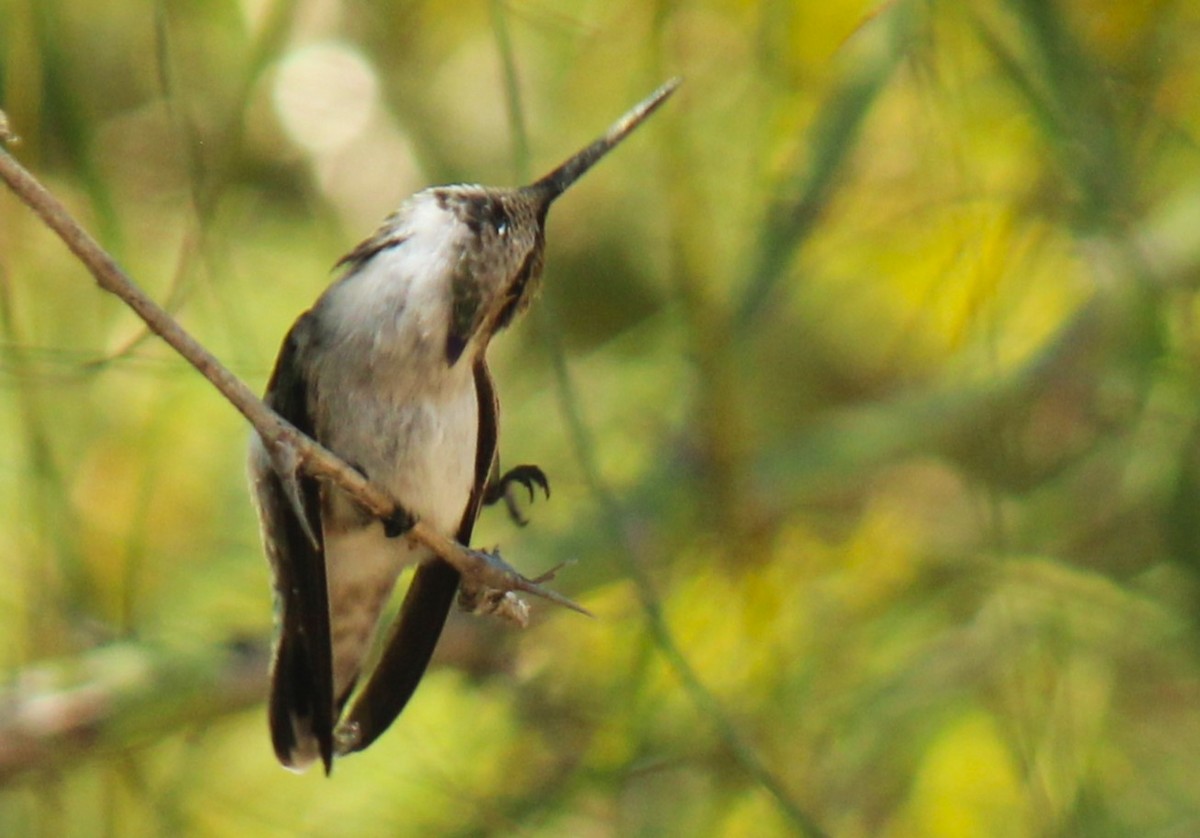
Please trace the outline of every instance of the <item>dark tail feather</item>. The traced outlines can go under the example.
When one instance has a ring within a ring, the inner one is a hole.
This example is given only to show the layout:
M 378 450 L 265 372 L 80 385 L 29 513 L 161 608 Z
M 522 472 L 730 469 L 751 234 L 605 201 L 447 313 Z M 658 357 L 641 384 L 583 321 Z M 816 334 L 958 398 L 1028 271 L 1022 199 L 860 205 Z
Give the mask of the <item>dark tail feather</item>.
M 282 621 L 272 667 L 269 706 L 269 724 L 276 754 L 283 766 L 300 771 L 319 756 L 328 775 L 332 767 L 334 715 L 328 596 L 323 550 L 313 545 L 286 501 L 280 479 L 272 474 L 265 478 L 259 497 L 268 534 L 267 547 L 274 567 Z M 310 521 L 319 521 L 319 494 L 315 480 L 302 477 L 303 498 Z
M 311 656 L 305 651 L 303 635 L 285 633 L 278 647 L 272 673 L 272 685 L 269 706 L 269 721 L 274 749 L 281 764 L 291 769 L 302 770 L 315 759 L 320 758 L 327 774 L 331 771 L 333 751 L 333 717 L 331 708 L 323 706 L 319 679 L 310 667 Z
M 440 559 L 435 559 L 417 567 L 400 612 L 379 662 L 339 726 L 347 735 L 339 743 L 339 753 L 348 753 L 364 749 L 389 727 L 409 701 L 426 669 L 443 628 L 461 578 L 454 568 Z

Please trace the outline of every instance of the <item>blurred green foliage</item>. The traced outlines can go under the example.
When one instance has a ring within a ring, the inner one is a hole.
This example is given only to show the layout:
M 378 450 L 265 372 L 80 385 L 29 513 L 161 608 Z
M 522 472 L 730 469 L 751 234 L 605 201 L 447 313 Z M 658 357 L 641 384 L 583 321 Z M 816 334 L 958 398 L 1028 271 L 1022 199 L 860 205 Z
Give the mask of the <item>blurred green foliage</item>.
M 556 585 L 595 612 L 594 621 L 536 603 L 536 625 L 523 633 L 456 615 L 436 666 L 397 725 L 369 751 L 338 763 L 332 778 L 286 774 L 272 760 L 261 703 L 271 600 L 242 468 L 247 431 L 238 415 L 88 276 L 12 195 L 0 196 L 0 835 L 758 835 L 806 832 L 841 836 L 1190 835 L 1200 831 L 1200 82 L 1200 5 L 1178 0 L 598 3 L 239 0 L 112 3 L 99 0 L 0 0 L 0 106 L 23 141 L 11 150 L 67 203 L 142 284 L 236 372 L 261 388 L 284 330 L 330 280 L 329 266 L 407 194 L 437 181 L 508 183 L 555 164 L 669 75 L 687 82 L 664 110 L 554 209 L 544 299 L 494 347 L 506 461 L 543 465 L 555 488 L 521 531 L 491 512 L 478 535 L 532 575 L 570 558 Z

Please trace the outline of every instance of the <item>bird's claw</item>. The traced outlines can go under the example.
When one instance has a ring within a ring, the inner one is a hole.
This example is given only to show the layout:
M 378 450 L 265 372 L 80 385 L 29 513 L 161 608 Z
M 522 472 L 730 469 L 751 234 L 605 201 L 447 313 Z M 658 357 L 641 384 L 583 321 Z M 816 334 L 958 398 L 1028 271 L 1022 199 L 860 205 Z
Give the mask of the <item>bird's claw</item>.
M 485 493 L 484 502 L 489 505 L 493 504 L 502 499 L 511 519 L 520 526 L 524 526 L 529 522 L 522 514 L 510 490 L 514 483 L 518 483 L 527 489 L 531 504 L 535 498 L 535 486 L 541 488 L 548 500 L 550 496 L 550 486 L 545 474 L 537 465 L 518 465 L 507 471 L 498 479 L 490 484 Z
M 395 538 L 402 536 L 409 532 L 417 522 L 418 518 L 403 507 L 398 504 L 390 515 L 381 519 L 386 537 Z

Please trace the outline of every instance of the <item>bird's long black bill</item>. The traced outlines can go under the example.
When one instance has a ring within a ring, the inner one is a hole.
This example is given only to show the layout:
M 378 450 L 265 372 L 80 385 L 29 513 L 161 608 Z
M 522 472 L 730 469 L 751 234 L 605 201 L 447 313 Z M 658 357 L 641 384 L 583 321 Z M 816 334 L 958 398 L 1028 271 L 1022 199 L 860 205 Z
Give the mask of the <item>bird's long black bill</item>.
M 541 194 L 547 205 L 560 195 L 606 154 L 623 140 L 663 103 L 678 87 L 682 80 L 677 77 L 668 81 L 615 122 L 604 135 L 573 156 L 549 173 L 526 188 Z

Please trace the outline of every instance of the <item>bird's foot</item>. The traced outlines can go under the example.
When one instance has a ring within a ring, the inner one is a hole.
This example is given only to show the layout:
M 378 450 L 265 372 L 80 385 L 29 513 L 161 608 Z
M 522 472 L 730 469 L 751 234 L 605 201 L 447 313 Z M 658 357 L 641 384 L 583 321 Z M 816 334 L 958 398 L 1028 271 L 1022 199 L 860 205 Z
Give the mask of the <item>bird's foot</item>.
M 404 535 L 410 531 L 417 522 L 417 517 L 398 504 L 392 514 L 382 520 L 385 535 L 389 538 L 396 538 Z
M 520 484 L 528 491 L 531 504 L 535 498 L 535 486 L 542 488 L 548 500 L 550 496 L 550 489 L 548 479 L 545 474 L 537 465 L 518 465 L 507 471 L 498 479 L 487 486 L 484 496 L 484 504 L 491 505 L 503 499 L 510 518 L 520 526 L 525 526 L 528 522 L 521 512 L 513 492 L 514 484 Z

